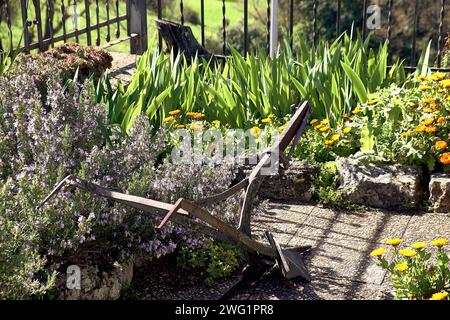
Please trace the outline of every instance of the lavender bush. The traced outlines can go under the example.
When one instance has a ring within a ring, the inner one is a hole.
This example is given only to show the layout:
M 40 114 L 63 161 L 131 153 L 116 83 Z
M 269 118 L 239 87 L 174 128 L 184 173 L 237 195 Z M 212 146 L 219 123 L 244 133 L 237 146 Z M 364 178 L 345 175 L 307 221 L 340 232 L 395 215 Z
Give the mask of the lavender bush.
M 107 118 L 105 107 L 96 103 L 90 83 L 62 85 L 60 71 L 50 65 L 37 65 L 35 61 L 25 60 L 18 68 L 0 78 L 0 298 L 25 298 L 35 295 L 41 295 L 54 286 L 56 274 L 69 261 L 91 260 L 98 258 L 109 261 L 124 261 L 137 254 L 152 257 L 158 257 L 174 251 L 180 241 L 190 246 L 197 246 L 203 242 L 194 234 L 172 224 L 160 231 L 153 230 L 155 217 L 140 214 L 133 209 L 72 188 L 66 188 L 54 199 L 41 208 L 36 208 L 57 182 L 69 174 L 75 175 L 106 187 L 132 194 L 171 202 L 180 197 L 195 199 L 224 190 L 233 180 L 233 172 L 229 166 L 215 167 L 173 166 L 167 160 L 157 167 L 159 157 L 166 147 L 164 128 L 153 134 L 147 118 L 141 117 L 136 119 L 128 137 L 124 137 L 120 129 L 110 128 L 111 134 L 106 141 L 101 129 Z M 213 208 L 214 212 L 232 220 L 237 202 L 235 198 Z

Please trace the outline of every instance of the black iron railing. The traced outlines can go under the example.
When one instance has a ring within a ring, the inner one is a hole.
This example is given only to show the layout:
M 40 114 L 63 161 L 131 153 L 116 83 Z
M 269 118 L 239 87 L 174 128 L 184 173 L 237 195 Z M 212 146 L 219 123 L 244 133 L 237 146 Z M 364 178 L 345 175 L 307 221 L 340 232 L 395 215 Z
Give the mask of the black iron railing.
M 23 48 L 26 53 L 32 50 L 44 51 L 59 42 L 78 41 L 82 40 L 89 45 L 109 46 L 129 40 L 131 53 L 142 53 L 148 46 L 147 29 L 154 28 L 154 23 L 147 24 L 147 0 L 0 0 L 0 35 L 6 28 L 11 30 L 11 15 L 12 3 L 21 12 L 15 16 L 22 20 L 23 30 Z M 411 17 L 402 21 L 402 27 L 394 16 L 394 9 L 405 5 L 405 0 L 355 0 L 351 2 L 344 0 L 278 0 L 286 7 L 279 14 L 287 22 L 284 31 L 292 46 L 295 46 L 295 26 L 299 21 L 310 25 L 307 34 L 313 44 L 324 37 L 322 21 L 326 9 L 335 18 L 327 27 L 327 33 L 336 36 L 349 29 L 347 13 L 349 9 L 360 8 L 363 14 L 353 17 L 354 27 L 359 30 L 365 39 L 372 30 L 368 30 L 369 8 L 374 4 L 382 7 L 383 31 L 377 31 L 377 35 L 391 44 L 398 40 L 394 34 L 400 28 L 410 28 L 407 40 L 403 39 L 401 57 L 407 58 L 409 65 L 417 65 L 418 49 L 423 46 L 423 26 L 419 26 L 422 13 L 429 8 L 424 8 L 424 0 L 407 0 L 408 6 L 401 9 L 409 10 Z M 433 5 L 433 23 L 428 23 L 431 29 L 426 33 L 435 39 L 434 48 L 436 67 L 441 67 L 446 33 L 450 31 L 447 13 L 450 9 L 448 0 L 430 0 L 426 2 Z M 229 29 L 227 15 L 230 6 L 242 5 L 243 17 L 243 35 L 242 42 L 244 55 L 250 51 L 249 23 L 251 16 L 249 6 L 252 0 L 238 0 L 232 1 L 221 0 L 221 23 L 219 36 L 223 53 L 228 49 Z M 272 0 L 258 0 L 258 8 L 260 12 L 268 48 L 270 39 L 270 15 Z M 206 25 L 205 18 L 208 14 L 208 1 L 197 0 L 200 5 L 200 30 L 201 44 L 205 47 L 206 37 Z M 169 19 L 178 19 L 181 24 L 186 24 L 186 0 L 175 0 L 176 8 L 170 8 L 169 12 L 175 10 L 179 14 L 171 15 Z M 68 11 L 82 9 L 79 14 L 85 23 L 81 26 L 77 24 L 72 28 L 68 28 L 68 20 L 73 18 Z M 156 17 L 162 19 L 168 4 L 175 1 L 152 0 L 156 5 Z M 126 21 L 126 36 L 121 35 L 121 25 Z M 60 21 L 54 21 L 53 17 L 58 10 Z M 163 42 L 159 36 L 158 46 L 162 50 Z
M 12 4 L 19 9 L 22 26 L 21 32 L 23 51 L 28 53 L 33 50 L 44 51 L 52 47 L 57 43 L 70 41 L 80 43 L 80 37 L 84 37 L 86 44 L 107 47 L 126 41 L 130 41 L 130 53 L 141 53 L 146 50 L 147 38 L 147 29 L 146 14 L 141 14 L 146 12 L 145 0 L 19 0 L 0 0 L 0 33 L 6 32 L 6 28 L 12 32 L 11 15 Z M 126 23 L 127 34 L 121 38 L 121 22 Z M 106 16 L 103 20 L 100 12 L 102 8 Z M 80 27 L 79 20 L 84 19 L 84 24 Z M 73 27 L 68 29 L 69 18 Z M 1 24 L 6 20 L 6 26 Z M 106 30 L 106 36 L 101 36 Z M 3 46 L 0 42 L 0 50 Z

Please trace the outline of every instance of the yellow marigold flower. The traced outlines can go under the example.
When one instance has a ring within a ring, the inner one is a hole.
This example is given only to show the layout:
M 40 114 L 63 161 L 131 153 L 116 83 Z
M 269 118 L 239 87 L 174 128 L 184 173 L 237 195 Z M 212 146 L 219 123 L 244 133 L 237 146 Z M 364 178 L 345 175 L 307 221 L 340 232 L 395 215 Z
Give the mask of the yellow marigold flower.
M 180 111 L 182 110 L 177 109 L 176 110 L 170 111 L 169 114 L 173 116 L 177 115 L 182 112 Z
M 419 104 L 418 103 L 414 103 L 412 102 L 408 105 L 412 108 L 415 109 L 419 107 Z
M 449 243 L 448 239 L 444 238 L 438 238 L 430 242 L 431 245 L 438 247 L 442 247 L 448 244 Z
M 214 120 L 213 119 L 212 124 L 216 126 L 220 126 L 221 123 L 220 120 Z
M 275 115 L 274 114 L 270 114 L 269 113 L 268 118 L 273 119 L 275 118 Z
M 324 141 L 325 145 L 329 146 L 332 145 L 333 145 L 334 141 L 329 139 L 328 139 Z
M 425 82 L 429 80 L 426 76 L 425 76 L 419 75 L 421 76 L 418 76 L 417 80 L 423 82 Z
M 440 124 L 444 124 L 446 122 L 446 118 L 444 117 L 440 117 L 439 119 L 438 117 L 437 123 Z
M 407 131 L 402 133 L 401 132 L 401 137 L 408 137 L 412 135 L 412 131 L 410 130 Z
M 445 75 L 446 74 L 439 72 L 437 72 L 433 74 L 430 78 L 431 80 L 436 81 L 440 81 L 444 79 Z
M 425 131 L 430 134 L 434 134 L 438 132 L 440 130 L 437 127 L 433 126 L 426 126 L 426 127 Z
M 430 108 L 425 108 L 421 111 L 423 111 L 423 113 L 431 113 L 434 111 Z
M 440 81 L 440 85 L 445 88 L 450 88 L 450 79 L 448 79 Z
M 347 134 L 351 132 L 352 128 L 350 127 L 346 127 L 341 131 L 345 134 Z
M 170 116 L 163 119 L 164 124 L 165 123 L 171 122 L 174 118 L 173 116 Z
M 356 115 L 360 113 L 361 111 L 361 109 L 360 108 L 356 108 L 351 112 L 355 115 Z
M 338 134 L 333 134 L 331 138 L 332 141 L 338 141 L 340 139 L 340 135 Z
M 400 263 L 395 265 L 395 270 L 401 272 L 402 272 L 408 269 L 408 265 L 405 263 Z
M 383 248 L 379 248 L 374 250 L 370 253 L 370 256 L 372 256 L 376 257 L 381 256 L 386 253 L 386 250 Z
M 444 150 L 446 150 L 448 146 L 448 143 L 445 141 L 440 140 L 442 141 L 437 141 L 435 145 L 436 148 L 443 151 Z
M 314 126 L 314 125 L 318 123 L 318 119 L 314 119 L 309 123 Z
M 265 118 L 261 120 L 261 122 L 267 124 L 272 122 L 272 119 L 270 118 Z
M 431 298 L 429 299 L 432 300 L 446 300 L 449 294 L 449 293 L 445 291 L 441 291 L 441 292 L 433 294 Z
M 325 124 L 325 125 L 329 124 L 329 123 L 328 119 L 323 119 L 321 122 L 321 124 Z
M 430 86 L 424 85 L 420 85 L 418 89 L 421 91 L 426 91 L 430 89 Z
M 426 242 L 418 242 L 411 244 L 411 247 L 417 250 L 419 250 L 425 248 L 427 246 Z
M 449 165 L 450 163 L 450 152 L 447 152 L 443 154 L 439 157 L 439 161 L 445 165 Z
M 250 134 L 256 138 L 260 135 L 260 128 L 258 127 L 254 127 L 250 129 Z
M 386 243 L 393 246 L 397 246 L 403 242 L 403 240 L 399 238 L 393 238 L 386 240 Z
M 181 129 L 186 128 L 184 127 L 186 126 L 181 124 L 176 127 L 179 129 Z
M 331 130 L 331 128 L 327 126 L 324 126 L 319 129 L 321 132 L 326 132 Z
M 435 99 L 429 97 L 427 98 L 423 98 L 422 101 L 427 104 L 429 104 L 433 102 L 434 100 Z
M 278 127 L 278 132 L 281 133 L 282 133 L 286 126 L 287 125 L 283 125 L 283 126 Z
M 369 105 L 375 105 L 379 103 L 379 100 L 373 99 L 369 99 L 367 103 Z
M 429 125 L 433 123 L 435 119 L 433 118 L 435 117 L 430 117 L 432 118 L 428 118 L 423 121 L 422 120 L 422 124 L 427 125 Z
M 438 93 L 442 93 L 446 90 L 442 89 L 438 89 L 437 91 Z
M 422 125 L 420 125 L 416 127 L 415 130 L 417 132 L 424 132 L 426 130 L 426 126 Z
M 399 252 L 402 256 L 407 257 L 414 257 L 418 254 L 417 253 L 415 250 L 409 249 L 401 249 L 403 250 L 399 250 Z
M 323 124 L 319 124 L 314 127 L 316 128 L 314 129 L 319 130 L 323 127 L 325 126 Z

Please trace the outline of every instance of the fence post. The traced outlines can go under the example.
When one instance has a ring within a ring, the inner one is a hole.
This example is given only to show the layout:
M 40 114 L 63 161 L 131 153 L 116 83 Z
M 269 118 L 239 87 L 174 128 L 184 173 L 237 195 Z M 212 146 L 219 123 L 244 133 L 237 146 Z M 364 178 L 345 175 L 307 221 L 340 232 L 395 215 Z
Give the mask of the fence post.
M 129 7 L 127 11 L 129 12 L 128 19 L 128 31 L 129 35 L 137 34 L 138 35 L 130 40 L 130 50 L 131 54 L 142 54 L 146 51 L 148 47 L 147 26 L 147 9 L 146 0 L 128 0 L 127 3 Z
M 270 56 L 273 57 L 275 56 L 278 46 L 278 0 L 272 0 L 271 8 L 270 37 L 270 46 L 269 48 Z

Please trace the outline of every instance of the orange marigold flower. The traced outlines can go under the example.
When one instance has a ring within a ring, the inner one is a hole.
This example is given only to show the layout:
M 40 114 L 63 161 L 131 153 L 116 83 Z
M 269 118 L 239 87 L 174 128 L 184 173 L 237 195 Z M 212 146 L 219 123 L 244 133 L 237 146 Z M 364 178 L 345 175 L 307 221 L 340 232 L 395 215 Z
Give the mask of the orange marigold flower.
M 440 130 L 437 127 L 433 126 L 426 126 L 425 131 L 430 134 L 434 134 L 438 132 Z
M 439 161 L 445 165 L 449 165 L 450 163 L 450 152 L 447 152 L 445 153 L 441 155 L 440 154 Z
M 184 127 L 186 126 L 181 124 L 176 127 L 179 129 L 181 129 L 186 128 Z
M 444 141 L 437 141 L 435 145 L 437 149 L 442 150 L 446 150 L 448 146 L 448 143 Z
M 446 122 L 446 118 L 444 117 L 440 117 L 439 119 L 438 117 L 437 123 L 440 124 L 444 124 Z

